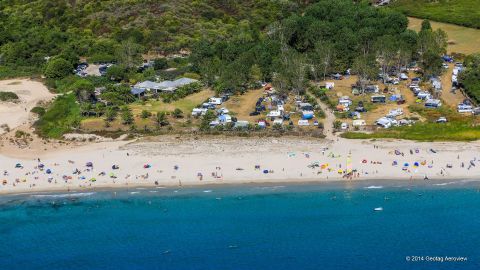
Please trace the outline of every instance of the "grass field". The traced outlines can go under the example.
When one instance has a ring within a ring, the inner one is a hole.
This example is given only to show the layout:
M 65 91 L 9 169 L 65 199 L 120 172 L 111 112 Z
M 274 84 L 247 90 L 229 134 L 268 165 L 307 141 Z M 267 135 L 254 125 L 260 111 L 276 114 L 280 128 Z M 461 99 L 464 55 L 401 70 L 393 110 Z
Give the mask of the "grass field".
M 427 122 L 417 123 L 411 126 L 405 126 L 388 129 L 382 129 L 372 133 L 347 132 L 341 136 L 351 139 L 364 139 L 387 138 L 403 139 L 421 141 L 472 141 L 480 139 L 480 120 L 470 114 L 459 114 L 453 108 L 446 106 L 434 110 L 425 108 L 421 105 L 410 105 L 409 110 L 418 114 L 425 118 Z M 450 123 L 436 123 L 435 120 L 442 116 L 446 117 Z
M 476 29 L 472 28 L 464 27 L 452 24 L 431 21 L 431 25 L 434 30 L 439 28 L 443 29 L 447 33 L 449 42 L 448 50 L 449 54 L 453 52 L 466 54 L 479 53 L 480 51 L 480 29 Z M 423 19 L 409 18 L 409 28 L 416 31 L 420 30 Z M 479 1 L 479 10 L 480 8 L 480 0 Z
M 364 139 L 387 138 L 401 139 L 421 141 L 472 141 L 480 139 L 480 127 L 474 127 L 470 124 L 460 123 L 439 124 L 435 123 L 421 123 L 410 126 L 401 127 L 384 130 L 373 133 L 360 133 L 352 132 L 344 133 L 342 137 L 353 139 Z
M 409 16 L 420 18 L 425 18 L 436 21 L 455 24 L 469 27 L 480 28 L 480 0 L 441 0 L 437 1 L 427 0 L 396 0 L 391 6 L 395 9 Z
M 133 104 L 129 106 L 134 114 L 140 114 L 141 110 L 146 110 L 152 112 L 157 112 L 161 111 L 170 112 L 174 111 L 177 108 L 181 110 L 185 113 L 191 113 L 192 109 L 194 108 L 215 94 L 214 91 L 205 89 L 197 93 L 190 95 L 185 98 L 170 103 L 166 103 L 162 101 L 149 100 L 143 104 L 139 102 Z

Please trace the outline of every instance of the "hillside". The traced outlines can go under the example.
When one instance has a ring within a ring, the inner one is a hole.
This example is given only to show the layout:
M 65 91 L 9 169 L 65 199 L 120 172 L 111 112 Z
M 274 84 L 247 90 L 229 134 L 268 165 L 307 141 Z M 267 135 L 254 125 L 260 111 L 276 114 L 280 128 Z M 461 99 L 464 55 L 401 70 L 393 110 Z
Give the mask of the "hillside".
M 480 28 L 480 0 L 444 0 L 440 1 L 424 0 L 396 0 L 391 6 L 397 10 L 400 11 L 409 16 L 430 19 L 436 21 L 456 24 L 469 27 Z
M 126 39 L 132 39 L 146 50 L 162 53 L 175 52 L 182 48 L 188 48 L 193 42 L 202 38 L 213 39 L 223 39 L 246 29 L 261 29 L 271 22 L 283 17 L 298 9 L 298 5 L 293 1 L 245 0 L 240 2 L 228 0 L 107 0 L 38 0 L 34 1 L 18 0 L 0 0 L 0 65 L 31 66 L 38 66 L 44 63 L 44 57 L 61 54 L 72 55 L 72 51 L 81 56 L 92 57 L 99 61 L 111 61 L 115 45 Z

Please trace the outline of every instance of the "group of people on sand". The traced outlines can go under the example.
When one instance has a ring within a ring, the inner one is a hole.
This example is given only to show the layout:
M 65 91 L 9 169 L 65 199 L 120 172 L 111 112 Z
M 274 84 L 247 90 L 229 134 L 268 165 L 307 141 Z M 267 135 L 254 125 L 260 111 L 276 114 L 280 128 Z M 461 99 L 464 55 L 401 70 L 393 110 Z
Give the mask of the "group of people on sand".
M 471 170 L 477 165 L 477 158 L 462 162 L 460 155 L 455 155 L 452 162 L 444 164 L 436 150 L 430 149 L 421 150 L 416 148 L 401 151 L 397 149 L 390 150 L 374 145 L 375 152 L 382 151 L 381 155 L 366 153 L 366 157 L 358 157 L 359 153 L 352 150 L 344 150 L 321 148 L 317 153 L 303 152 L 298 155 L 294 152 L 287 152 L 282 161 L 274 160 L 261 165 L 255 161 L 248 165 L 243 164 L 247 169 L 240 167 L 224 169 L 221 162 L 210 169 L 206 167 L 199 170 L 192 170 L 190 179 L 188 175 L 188 166 L 185 171 L 178 165 L 173 165 L 173 172 L 169 175 L 165 175 L 164 171 L 157 168 L 157 164 L 144 163 L 143 168 L 133 169 L 132 166 L 114 164 L 104 171 L 90 162 L 82 164 L 70 159 L 62 163 L 52 162 L 43 164 L 41 158 L 36 158 L 32 165 L 24 166 L 18 162 L 12 169 L 4 169 L 2 163 L 3 178 L 0 178 L 0 186 L 19 186 L 33 188 L 40 186 L 47 187 L 53 185 L 64 187 L 92 187 L 104 184 L 126 185 L 131 184 L 162 184 L 162 174 L 182 186 L 187 178 L 191 181 L 221 180 L 233 176 L 238 179 L 245 174 L 247 180 L 251 177 L 259 177 L 255 179 L 276 178 L 285 177 L 284 180 L 288 179 L 305 178 L 322 180 L 339 179 L 353 180 L 361 178 L 384 177 L 388 178 L 391 169 L 402 170 L 405 174 L 392 173 L 391 176 L 398 175 L 412 180 L 422 178 L 427 181 L 432 177 L 443 177 L 450 176 L 455 169 L 461 168 L 466 171 Z M 456 156 L 458 166 L 453 164 Z M 276 174 L 274 168 L 282 172 Z M 165 180 L 164 184 L 173 183 Z M 132 157 L 128 152 L 126 157 Z M 70 169 L 67 174 L 64 169 Z M 378 158 L 386 155 L 385 159 Z M 299 166 L 291 166 L 295 163 Z M 256 173 L 252 176 L 252 170 Z

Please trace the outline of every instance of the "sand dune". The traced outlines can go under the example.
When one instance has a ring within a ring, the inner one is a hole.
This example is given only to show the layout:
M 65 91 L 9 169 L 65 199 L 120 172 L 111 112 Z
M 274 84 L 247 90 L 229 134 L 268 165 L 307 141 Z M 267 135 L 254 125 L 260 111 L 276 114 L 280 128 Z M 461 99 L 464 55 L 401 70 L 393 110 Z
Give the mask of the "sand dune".
M 11 130 L 12 129 L 32 122 L 34 115 L 29 111 L 40 102 L 48 101 L 52 99 L 55 95 L 49 92 L 47 88 L 42 83 L 26 79 L 15 79 L 11 80 L 0 80 L 0 91 L 16 93 L 19 97 L 20 101 L 15 103 L 11 102 L 0 102 L 0 125 L 7 124 Z M 0 129 L 0 134 L 6 132 L 2 129 Z

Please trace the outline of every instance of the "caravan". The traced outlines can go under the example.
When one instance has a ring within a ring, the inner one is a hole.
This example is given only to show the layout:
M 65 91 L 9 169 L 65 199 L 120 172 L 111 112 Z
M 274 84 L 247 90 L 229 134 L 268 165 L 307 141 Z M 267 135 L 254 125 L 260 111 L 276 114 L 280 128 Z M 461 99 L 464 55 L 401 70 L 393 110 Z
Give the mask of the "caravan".
M 436 99 L 430 99 L 425 102 L 425 107 L 428 108 L 437 108 L 441 107 L 442 104 L 440 100 Z
M 374 103 L 385 103 L 386 101 L 386 96 L 384 95 L 375 95 L 377 96 L 372 96 L 371 98 L 371 102 Z
M 386 129 L 392 127 L 392 126 L 397 124 L 397 121 L 393 119 L 385 117 L 382 117 L 376 121 L 376 124 L 381 127 L 386 128 Z
M 465 104 L 459 104 L 457 107 L 457 111 L 460 113 L 472 113 L 473 111 L 473 106 Z

